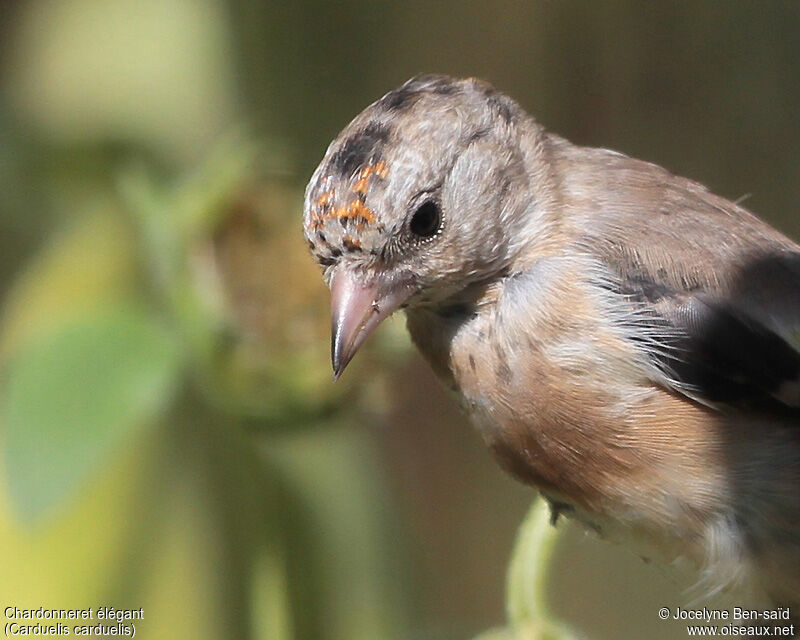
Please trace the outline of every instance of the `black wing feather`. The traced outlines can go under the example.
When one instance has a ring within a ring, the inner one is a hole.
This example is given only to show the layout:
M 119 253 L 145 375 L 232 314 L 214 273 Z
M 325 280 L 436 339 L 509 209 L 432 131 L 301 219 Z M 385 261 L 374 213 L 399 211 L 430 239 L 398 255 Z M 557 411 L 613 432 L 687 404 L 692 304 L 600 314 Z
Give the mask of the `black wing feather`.
M 742 309 L 723 298 L 716 298 L 701 291 L 679 291 L 645 276 L 639 270 L 634 277 L 623 278 L 620 293 L 643 309 L 649 318 L 650 338 L 640 343 L 650 360 L 665 373 L 673 388 L 711 405 L 744 405 L 760 408 L 796 407 L 800 404 L 782 392 L 786 384 L 800 383 L 800 353 L 779 335 Z M 661 339 L 652 340 L 653 332 L 663 334 Z M 658 344 L 667 348 L 654 348 Z

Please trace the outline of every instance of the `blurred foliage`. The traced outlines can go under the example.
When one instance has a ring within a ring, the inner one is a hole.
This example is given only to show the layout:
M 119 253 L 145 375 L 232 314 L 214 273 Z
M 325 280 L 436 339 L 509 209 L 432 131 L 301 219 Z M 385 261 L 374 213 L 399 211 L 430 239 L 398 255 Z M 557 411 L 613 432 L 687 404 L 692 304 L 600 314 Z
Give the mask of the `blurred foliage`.
M 328 338 L 324 297 L 308 290 L 317 277 L 301 243 L 288 241 L 286 232 L 270 220 L 297 206 L 297 195 L 264 177 L 255 179 L 253 153 L 240 141 L 227 143 L 187 177 L 163 186 L 139 169 L 129 168 L 120 174 L 118 203 L 70 224 L 28 264 L 8 298 L 3 326 L 4 386 L 2 399 L 6 473 L 13 505 L 20 516 L 36 522 L 74 499 L 74 491 L 143 436 L 143 430 L 160 423 L 161 438 L 180 438 L 180 451 L 195 451 L 211 485 L 201 493 L 219 501 L 216 525 L 226 569 L 215 581 L 229 599 L 218 606 L 228 618 L 239 612 L 228 632 L 206 633 L 210 637 L 262 637 L 367 638 L 396 636 L 399 620 L 386 588 L 373 575 L 385 565 L 375 515 L 379 503 L 363 442 L 335 425 L 344 396 L 358 397 L 352 388 L 331 385 L 325 343 Z M 270 436 L 260 443 L 239 433 L 249 425 Z M 169 542 L 170 529 L 148 542 L 150 554 Z M 326 568 L 333 558 L 339 565 L 334 572 Z M 297 324 L 295 331 L 280 330 L 282 325 Z M 346 588 L 332 576 L 347 576 Z M 325 531 L 325 535 L 310 534 L 308 527 Z M 300 600 L 302 616 L 291 613 Z M 349 525 L 337 536 L 338 521 Z M 136 593 L 135 603 L 145 597 L 146 590 Z M 323 592 L 326 606 L 314 602 Z
M 327 293 L 300 237 L 300 210 L 304 181 L 331 138 L 359 108 L 414 73 L 430 71 L 483 76 L 516 97 L 548 126 L 578 142 L 613 147 L 702 180 L 729 198 L 755 192 L 748 204 L 783 229 L 796 232 L 797 173 L 800 13 L 794 3 L 612 3 L 340 2 L 261 3 L 243 0 L 5 0 L 0 7 L 0 432 L 3 489 L 0 493 L 1 603 L 24 607 L 144 607 L 143 638 L 289 639 L 462 638 L 501 621 L 503 566 L 512 535 L 531 493 L 502 479 L 422 364 L 411 360 L 401 321 L 388 322 L 337 385 L 330 384 Z M 520 531 L 508 577 L 507 627 L 483 634 L 481 640 L 574 638 L 579 626 L 598 638 L 684 637 L 684 630 L 660 625 L 652 612 L 681 589 L 571 532 L 556 550 L 544 505 L 537 504 Z
M 162 411 L 171 396 L 178 361 L 176 349 L 169 335 L 153 324 L 147 315 L 136 309 L 118 309 L 92 315 L 83 321 L 64 326 L 14 353 L 6 369 L 8 380 L 3 401 L 3 424 L 5 429 L 6 465 L 12 501 L 22 516 L 34 519 L 72 493 L 78 480 L 92 470 L 128 436 L 131 430 L 147 424 Z
M 21 5 L 8 35 L 16 41 L 5 83 L 26 125 L 6 120 L 2 131 L 21 154 L 4 147 L 3 181 L 12 193 L 8 222 L 34 202 L 25 182 L 44 190 L 54 212 L 43 240 L 18 269 L 4 302 L 0 338 L 3 465 L 10 504 L 3 504 L 3 562 L 10 574 L 0 583 L 0 600 L 20 606 L 93 606 L 144 607 L 143 637 L 242 638 L 399 638 L 404 627 L 400 583 L 384 579 L 397 569 L 391 556 L 382 494 L 364 435 L 343 428 L 344 408 L 360 406 L 379 390 L 380 378 L 366 388 L 330 384 L 327 303 L 315 265 L 306 256 L 296 221 L 302 186 L 274 168 L 283 161 L 244 134 L 214 135 L 231 116 L 230 68 L 218 45 L 228 37 L 215 2 L 74 2 Z M 39 170 L 26 177 L 26 153 Z

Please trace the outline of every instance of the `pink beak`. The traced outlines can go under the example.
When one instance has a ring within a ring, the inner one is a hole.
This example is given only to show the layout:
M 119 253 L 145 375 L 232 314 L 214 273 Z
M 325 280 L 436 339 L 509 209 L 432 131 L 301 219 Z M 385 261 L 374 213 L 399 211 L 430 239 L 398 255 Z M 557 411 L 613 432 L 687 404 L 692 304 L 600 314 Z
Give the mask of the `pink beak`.
M 405 283 L 376 279 L 365 282 L 355 274 L 341 267 L 334 273 L 331 286 L 332 338 L 331 353 L 335 381 L 341 374 L 360 347 L 382 321 L 393 313 L 412 293 L 413 289 Z

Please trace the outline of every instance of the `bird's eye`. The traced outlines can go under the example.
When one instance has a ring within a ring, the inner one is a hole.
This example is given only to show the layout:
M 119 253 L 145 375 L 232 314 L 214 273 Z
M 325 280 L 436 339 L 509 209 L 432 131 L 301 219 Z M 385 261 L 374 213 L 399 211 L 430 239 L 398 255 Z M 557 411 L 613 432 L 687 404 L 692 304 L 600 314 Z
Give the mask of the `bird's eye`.
M 428 239 L 436 235 L 441 226 L 441 211 L 439 206 L 434 200 L 428 200 L 419 206 L 411 218 L 409 227 L 411 232 L 420 239 Z

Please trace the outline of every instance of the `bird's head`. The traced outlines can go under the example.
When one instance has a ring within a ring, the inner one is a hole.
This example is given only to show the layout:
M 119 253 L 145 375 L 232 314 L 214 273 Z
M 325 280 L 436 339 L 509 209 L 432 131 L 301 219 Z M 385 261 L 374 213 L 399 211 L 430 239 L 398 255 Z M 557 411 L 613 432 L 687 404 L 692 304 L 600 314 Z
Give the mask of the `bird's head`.
M 400 307 L 440 303 L 471 284 L 489 279 L 506 269 L 513 257 L 515 220 L 530 205 L 520 184 L 529 181 L 518 126 L 536 126 L 512 100 L 479 80 L 456 80 L 443 76 L 416 77 L 382 97 L 357 116 L 331 144 L 305 190 L 304 227 L 308 247 L 323 269 L 332 293 L 332 354 L 334 373 L 337 378 L 365 339 L 383 319 Z

